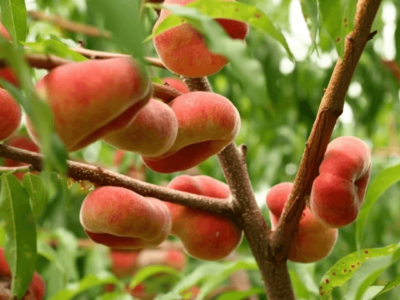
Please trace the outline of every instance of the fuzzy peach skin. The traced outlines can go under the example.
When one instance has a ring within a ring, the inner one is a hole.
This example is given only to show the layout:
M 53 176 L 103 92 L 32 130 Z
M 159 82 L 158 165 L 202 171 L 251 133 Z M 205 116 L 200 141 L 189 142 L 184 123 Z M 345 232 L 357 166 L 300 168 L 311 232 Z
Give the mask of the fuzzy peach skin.
M 175 204 L 168 203 L 172 218 L 172 234 L 180 238 L 186 252 L 194 258 L 211 261 L 219 260 L 229 255 L 240 243 L 242 239 L 242 230 L 230 220 L 217 214 L 206 212 Z M 222 201 L 229 201 L 230 191 L 227 185 L 212 178 L 205 176 L 195 176 L 181 175 L 172 180 L 168 186 L 168 188 L 189 193 L 211 197 L 218 198 Z
M 137 63 L 130 59 L 124 58 L 114 58 L 102 60 L 88 61 L 63 65 L 53 70 L 40 80 L 37 86 L 38 93 L 49 105 L 53 113 L 56 131 L 69 151 L 76 151 L 94 142 L 110 132 L 127 127 L 136 115 L 148 102 L 151 96 L 152 90 L 151 82 Z M 28 119 L 27 127 L 32 139 L 38 142 L 37 135 Z
M 236 138 L 241 126 L 240 116 L 237 110 L 229 100 L 222 96 L 214 93 L 200 92 L 192 92 L 178 97 L 169 103 L 177 118 L 179 127 L 177 137 L 171 149 L 163 155 L 159 157 L 142 157 L 146 165 L 153 170 L 160 173 L 170 173 L 178 171 L 183 171 L 198 165 L 213 155 L 217 154 Z
M 161 80 L 165 83 L 166 83 L 173 88 L 185 94 L 190 92 L 189 88 L 186 85 L 181 79 L 170 77 L 166 78 L 162 78 Z
M 6 260 L 3 248 L 0 248 L 0 299 L 11 299 L 11 278 L 12 274 L 7 261 Z M 41 276 L 36 272 L 34 272 L 33 277 L 27 291 L 21 300 L 40 300 L 44 299 L 46 289 L 45 284 Z
M 16 86 L 19 86 L 19 82 L 17 77 L 16 77 L 15 73 L 11 67 L 2 67 L 4 68 L 0 68 L 0 78 L 1 78 L 11 83 Z M 11 40 L 11 38 L 8 32 L 5 27 L 1 24 L 0 25 L 0 35 L 1 35 L 6 38 L 6 39 Z M 1 88 L 1 84 L 0 86 Z
M 211 53 L 208 49 L 203 36 L 196 30 L 188 24 L 184 24 L 166 31 L 162 33 L 154 38 L 154 46 L 160 58 L 168 69 L 172 72 L 187 77 L 198 77 L 209 76 L 218 72 L 229 62 L 224 56 Z M 231 38 L 244 40 L 248 33 L 248 25 L 242 22 L 225 19 L 215 19 L 224 29 Z M 196 0 L 166 0 L 163 5 L 177 5 L 184 6 Z M 153 31 L 158 27 L 161 22 L 171 14 L 168 10 L 162 8 L 160 16 L 154 27 Z
M 336 242 L 339 230 L 326 227 L 314 217 L 307 207 L 303 212 L 303 213 L 298 226 L 298 230 L 292 244 L 289 254 L 289 260 L 294 262 L 307 263 L 315 262 L 323 259 L 330 254 Z M 270 211 L 270 215 L 272 224 L 272 229 L 275 229 L 278 223 L 286 203 L 289 198 L 293 185 L 293 183 L 286 182 L 273 186 L 267 195 L 266 200 L 267 205 Z
M 111 270 L 118 278 L 122 278 L 129 277 L 133 275 L 135 270 L 137 261 L 140 253 L 140 251 L 130 251 L 115 249 L 111 249 Z
M 20 124 L 22 115 L 21 109 L 19 105 L 11 96 L 6 90 L 0 88 L 0 141 L 4 140 L 11 136 L 18 128 Z
M 94 242 L 114 248 L 123 249 L 139 249 L 158 245 L 166 239 L 170 233 L 171 229 L 171 216 L 166 204 L 161 201 L 154 198 L 145 198 L 125 188 L 107 186 L 99 188 L 92 192 L 87 196 L 82 204 L 80 212 L 80 221 L 86 233 Z
M 166 104 L 158 100 L 151 99 L 148 105 L 141 110 L 129 126 L 121 130 L 112 132 L 104 137 L 103 140 L 115 147 L 123 150 L 135 152 L 146 157 L 157 157 L 167 152 L 173 145 L 178 133 L 178 121 L 172 109 Z
M 354 137 L 348 136 L 338 138 L 334 140 L 329 144 L 323 160 L 319 169 L 319 175 L 313 183 L 310 199 L 310 206 L 311 210 L 316 217 L 327 226 L 335 228 L 339 228 L 350 224 L 356 220 L 358 213 L 364 199 L 367 186 L 369 179 L 371 167 L 371 157 L 369 147 L 361 140 Z

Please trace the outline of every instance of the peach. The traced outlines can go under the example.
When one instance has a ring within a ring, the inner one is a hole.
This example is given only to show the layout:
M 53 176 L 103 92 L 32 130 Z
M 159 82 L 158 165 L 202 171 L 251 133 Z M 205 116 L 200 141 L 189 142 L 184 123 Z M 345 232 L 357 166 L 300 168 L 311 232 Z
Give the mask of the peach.
M 178 270 L 182 270 L 186 267 L 187 261 L 187 259 L 185 255 L 182 251 L 175 249 L 170 249 L 172 250 L 168 250 L 166 256 L 166 265 Z
M 10 146 L 15 147 L 33 152 L 39 152 L 39 149 L 37 145 L 27 137 L 18 135 L 10 138 L 5 141 L 5 144 Z M 17 161 L 10 159 L 4 159 L 4 165 L 7 167 L 16 167 L 20 166 L 29 165 L 28 164 Z M 16 173 L 15 176 L 21 180 L 22 180 L 22 178 L 25 173 Z
M 202 92 L 192 92 L 178 97 L 169 103 L 177 118 L 178 122 L 178 134 L 174 144 L 166 153 L 158 157 L 149 157 L 143 156 L 143 160 L 148 167 L 157 172 L 162 173 L 170 173 L 178 171 L 183 171 L 198 165 L 213 155 L 217 154 L 233 141 L 239 132 L 241 124 L 240 116 L 237 110 L 229 100 L 222 96 L 214 93 Z
M 7 261 L 5 257 L 4 250 L 3 248 L 0 248 L 0 299 L 11 299 L 11 278 L 12 274 Z M 41 276 L 36 272 L 34 272 L 33 277 L 27 291 L 21 300 L 40 300 L 44 299 L 45 291 L 45 284 Z
M 115 249 L 112 249 L 110 255 L 111 253 L 111 260 L 112 264 L 111 267 L 111 271 L 119 278 L 123 278 L 132 276 L 134 272 L 136 267 L 137 261 L 140 251 L 127 251 Z
M 186 252 L 190 255 L 198 259 L 214 261 L 221 259 L 227 256 L 240 244 L 242 237 L 242 230 L 234 223 L 230 220 L 220 215 L 191 208 L 175 204 L 168 203 L 172 218 L 172 234 L 180 238 Z M 181 175 L 171 181 L 167 187 L 176 190 L 221 199 L 221 201 L 229 201 L 230 191 L 227 185 L 212 178 L 205 176 L 195 176 Z
M 123 150 L 135 152 L 146 157 L 157 157 L 167 152 L 173 145 L 178 133 L 178 122 L 173 110 L 166 104 L 160 101 L 153 99 L 151 99 L 148 105 L 141 110 L 129 126 L 121 130 L 112 132 L 104 137 L 103 140 L 115 147 Z
M 19 105 L 11 96 L 6 90 L 0 88 L 0 141 L 6 139 L 12 135 L 18 128 L 20 124 L 22 115 L 21 109 Z
M 211 53 L 208 49 L 203 36 L 189 24 L 183 24 L 164 32 L 154 38 L 154 45 L 159 56 L 165 65 L 171 72 L 188 77 L 199 77 L 208 76 L 216 73 L 222 69 L 229 61 L 223 56 Z M 231 38 L 244 40 L 248 32 L 248 25 L 242 22 L 220 18 L 216 20 Z M 177 5 L 184 6 L 196 0 L 165 0 L 163 5 Z M 161 22 L 172 13 L 166 9 L 162 9 L 160 16 L 154 27 L 153 31 L 158 27 Z
M 162 81 L 170 86 L 175 89 L 185 94 L 190 92 L 189 88 L 186 85 L 181 79 L 170 77 L 166 78 L 162 78 Z
M 289 260 L 294 262 L 307 263 L 315 262 L 323 259 L 330 254 L 336 242 L 339 230 L 326 227 L 314 217 L 310 210 L 307 207 L 303 212 L 302 216 L 298 225 L 298 230 L 293 240 L 289 254 Z M 270 211 L 270 215 L 272 224 L 272 229 L 275 229 L 278 223 L 286 203 L 289 198 L 293 185 L 293 183 L 286 182 L 273 186 L 267 195 L 266 200 L 267 205 Z
M 4 68 L 0 68 L 0 78 L 1 78 L 7 81 L 16 86 L 19 86 L 19 82 L 17 77 L 14 71 L 11 67 L 2 67 Z M 0 25 L 0 35 L 1 35 L 6 38 L 6 39 L 11 40 L 11 38 L 8 32 L 5 27 L 1 24 Z
M 136 115 L 148 102 L 152 92 L 152 85 L 147 76 L 136 62 L 127 58 L 114 58 L 109 59 L 72 63 L 55 68 L 39 81 L 36 88 L 39 94 L 49 105 L 53 113 L 56 131 L 69 151 L 76 151 L 103 137 L 110 132 L 127 127 Z M 33 140 L 37 142 L 38 138 L 32 124 L 28 121 L 27 126 Z
M 317 218 L 327 226 L 337 228 L 345 226 L 350 224 L 356 220 L 358 213 L 364 199 L 366 189 L 369 179 L 371 167 L 371 157 L 369 148 L 363 141 L 357 138 L 348 136 L 335 139 L 329 144 L 323 160 L 319 168 L 319 175 L 313 183 L 310 199 L 310 208 L 316 218 Z
M 105 186 L 97 189 L 89 194 L 85 199 L 82 204 L 80 212 L 80 221 L 86 233 L 94 242 L 114 248 L 125 249 L 137 249 L 154 246 L 158 245 L 166 239 L 170 233 L 171 229 L 171 216 L 166 204 L 157 199 L 151 198 L 145 198 L 127 189 L 119 187 Z

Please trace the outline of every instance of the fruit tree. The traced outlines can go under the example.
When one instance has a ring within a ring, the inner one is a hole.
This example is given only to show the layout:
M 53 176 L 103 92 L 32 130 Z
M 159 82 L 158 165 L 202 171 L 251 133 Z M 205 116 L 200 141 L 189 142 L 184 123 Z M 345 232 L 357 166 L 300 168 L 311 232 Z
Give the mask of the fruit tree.
M 33 0 L 1 1 L 0 48 L 0 218 L 0 299 L 271 299 L 399 299 L 400 271 L 399 216 L 400 138 L 400 4 L 393 0 L 84 0 L 62 1 Z

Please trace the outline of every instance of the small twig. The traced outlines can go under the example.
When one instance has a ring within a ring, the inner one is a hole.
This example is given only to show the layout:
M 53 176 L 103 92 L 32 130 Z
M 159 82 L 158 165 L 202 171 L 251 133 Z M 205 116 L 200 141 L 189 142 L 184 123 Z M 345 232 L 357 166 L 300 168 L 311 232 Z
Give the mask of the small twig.
M 89 36 L 96 37 L 111 38 L 111 33 L 105 30 L 102 30 L 94 26 L 73 22 L 61 16 L 57 15 L 51 15 L 44 13 L 40 11 L 29 11 L 28 14 L 32 19 L 42 21 L 49 22 L 56 26 L 71 32 L 81 33 Z
M 131 57 L 129 56 L 130 55 L 111 52 L 106 52 L 102 51 L 90 50 L 85 48 L 79 47 L 75 47 L 77 48 L 71 48 L 71 50 L 73 50 L 78 53 L 90 59 L 106 59 L 120 57 Z M 145 57 L 145 60 L 149 65 L 161 68 L 166 69 L 165 65 L 163 63 L 160 59 L 156 58 L 149 57 Z
M 98 167 L 82 163 L 67 161 L 68 167 L 67 175 L 76 180 L 87 180 L 96 183 L 111 186 L 117 186 L 126 188 L 146 197 L 153 197 L 161 200 L 183 205 L 194 208 L 219 213 L 232 219 L 233 214 L 231 201 L 221 201 L 221 199 L 210 198 L 173 190 L 148 183 L 104 169 L 100 171 Z M 24 162 L 33 166 L 36 171 L 41 171 L 44 157 L 40 154 L 5 145 L 0 144 L 0 157 L 12 159 L 18 161 Z
M 16 173 L 33 172 L 34 170 L 34 168 L 33 167 L 28 165 L 28 166 L 9 167 L 0 167 L 0 174 L 3 173 L 7 173 L 9 172 Z
M 381 59 L 382 64 L 386 66 L 393 74 L 399 83 L 400 83 L 400 68 L 399 64 L 395 61 L 393 60 L 389 60 Z

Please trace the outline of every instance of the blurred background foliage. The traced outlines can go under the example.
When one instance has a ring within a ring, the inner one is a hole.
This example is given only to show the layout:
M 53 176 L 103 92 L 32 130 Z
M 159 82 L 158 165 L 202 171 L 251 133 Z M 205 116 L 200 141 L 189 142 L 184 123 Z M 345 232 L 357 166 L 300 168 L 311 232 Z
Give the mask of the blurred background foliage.
M 216 93 L 222 94 L 231 100 L 239 110 L 242 120 L 242 129 L 236 142 L 248 146 L 247 159 L 250 177 L 260 205 L 268 218 L 265 202 L 265 197 L 270 187 L 284 181 L 293 181 L 324 90 L 327 86 L 337 58 L 335 47 L 324 27 L 319 24 L 315 48 L 303 16 L 301 4 L 315 6 L 315 1 L 297 0 L 245 0 L 244 3 L 255 5 L 263 11 L 281 28 L 296 59 L 293 63 L 281 46 L 259 30 L 252 28 L 246 40 L 247 46 L 252 55 L 261 63 L 267 82 L 268 99 L 251 99 L 244 94 L 240 85 L 232 77 L 228 67 L 209 79 Z M 361 138 L 371 146 L 373 157 L 372 179 L 385 168 L 400 163 L 400 78 L 395 76 L 395 71 L 399 72 L 400 56 L 400 1 L 387 0 L 382 3 L 373 29 L 378 29 L 377 35 L 368 44 L 357 69 L 350 87 L 343 114 L 340 118 L 332 137 L 351 135 Z M 37 223 L 41 229 L 39 240 L 43 241 L 55 235 L 65 244 L 57 250 L 59 255 L 65 259 L 64 264 L 69 272 L 61 272 L 59 268 L 42 257 L 39 261 L 39 270 L 48 284 L 48 299 L 64 288 L 67 282 L 75 282 L 89 274 L 95 274 L 107 270 L 109 261 L 105 261 L 101 253 L 105 248 L 99 247 L 94 250 L 77 249 L 77 239 L 85 237 L 78 218 L 81 203 L 87 193 L 80 185 L 69 180 L 56 180 L 58 186 L 49 197 L 47 205 Z M 400 182 L 387 190 L 371 211 L 363 240 L 363 247 L 380 247 L 399 242 L 400 238 Z M 355 224 L 341 229 L 339 240 L 330 256 L 319 263 L 306 265 L 290 264 L 291 272 L 296 291 L 300 299 L 318 299 L 317 284 L 327 270 L 342 257 L 356 250 L 355 237 Z M 71 159 L 84 161 L 134 176 L 155 184 L 164 185 L 178 174 L 164 175 L 153 172 L 143 166 L 139 157 L 131 153 L 126 153 L 116 162 L 115 149 L 103 142 L 96 142 L 82 151 L 70 154 Z M 104 19 L 99 17 L 99 2 L 95 0 L 26 0 L 27 9 L 56 14 L 71 20 L 104 28 Z M 28 19 L 29 31 L 27 42 L 44 40 L 50 37 L 61 40 L 71 46 L 81 42 L 89 49 L 120 52 L 125 50 L 108 40 L 90 37 L 66 31 L 49 23 Z M 223 181 L 222 173 L 217 160 L 214 156 L 189 174 L 205 174 Z M 153 9 L 146 9 L 142 15 L 145 36 L 149 36 L 157 16 Z M 384 285 L 400 273 L 400 266 L 397 262 L 375 281 L 375 285 Z M 175 279 L 155 278 L 154 292 L 166 292 Z M 252 287 L 263 288 L 259 272 L 250 271 Z M 149 68 L 152 77 L 171 77 L 170 72 L 154 68 Z M 342 299 L 350 284 L 346 284 L 334 291 L 334 299 Z M 202 266 L 204 262 L 190 260 L 185 275 Z M 251 255 L 248 244 L 244 241 L 237 252 L 244 257 Z M 378 299 L 400 299 L 400 291 L 393 290 Z M 151 42 L 144 45 L 145 55 L 157 57 Z M 93 299 L 97 294 L 92 290 L 73 299 Z M 36 70 L 34 76 L 38 79 L 47 72 Z M 23 126 L 19 134 L 26 134 Z M 88 184 L 88 190 L 94 188 Z

